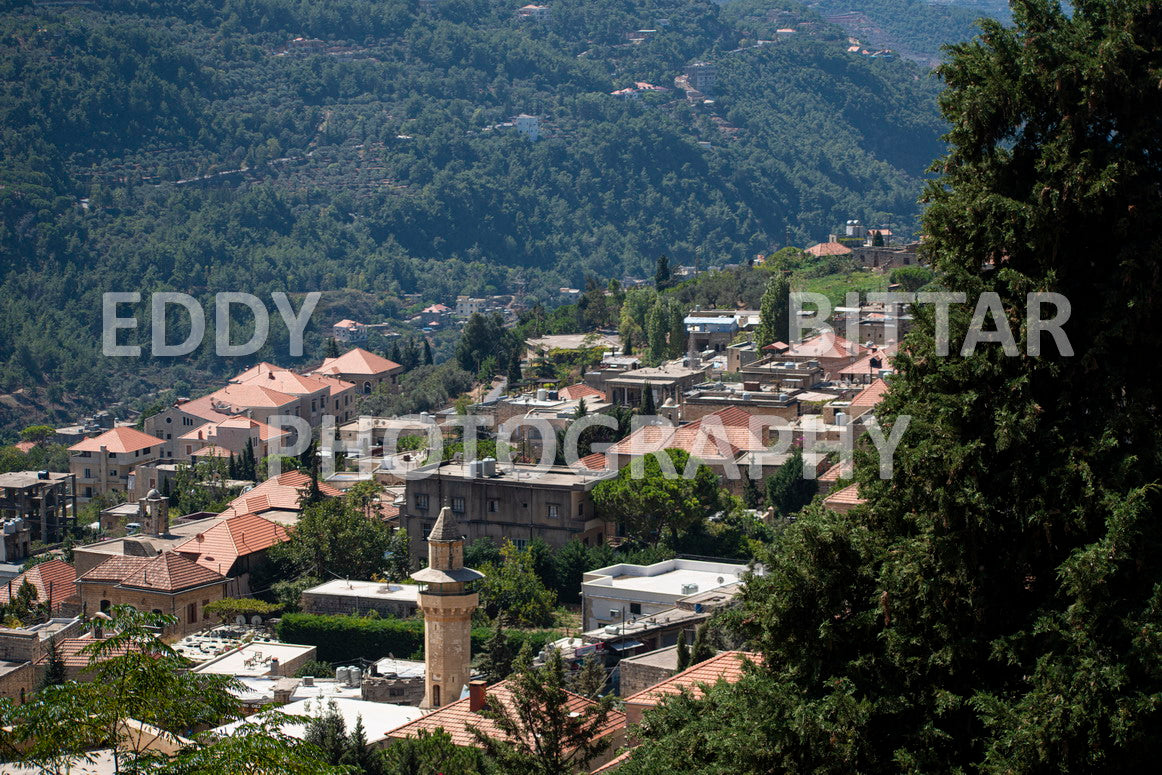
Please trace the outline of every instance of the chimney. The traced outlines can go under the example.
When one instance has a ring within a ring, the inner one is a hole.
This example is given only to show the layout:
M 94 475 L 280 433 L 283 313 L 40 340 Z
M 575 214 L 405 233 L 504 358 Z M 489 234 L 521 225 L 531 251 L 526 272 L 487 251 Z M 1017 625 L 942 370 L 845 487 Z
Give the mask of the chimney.
M 486 690 L 487 682 L 483 680 L 474 680 L 469 682 L 469 710 L 474 713 L 483 710 L 486 704 Z

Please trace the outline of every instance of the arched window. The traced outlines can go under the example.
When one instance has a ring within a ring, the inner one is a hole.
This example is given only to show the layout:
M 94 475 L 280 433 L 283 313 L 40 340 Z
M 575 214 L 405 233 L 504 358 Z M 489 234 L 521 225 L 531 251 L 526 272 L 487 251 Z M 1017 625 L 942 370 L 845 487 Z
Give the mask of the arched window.
M 372 386 L 370 381 L 365 381 L 363 386 L 363 390 L 364 394 L 370 394 L 372 391 Z
M 111 602 L 105 598 L 100 601 L 100 612 L 108 612 L 111 606 Z

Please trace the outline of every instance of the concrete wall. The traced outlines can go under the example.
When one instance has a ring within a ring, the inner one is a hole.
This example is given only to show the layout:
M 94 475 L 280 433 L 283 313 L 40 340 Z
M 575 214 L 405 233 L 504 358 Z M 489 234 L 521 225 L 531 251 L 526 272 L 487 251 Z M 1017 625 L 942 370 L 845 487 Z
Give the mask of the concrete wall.
M 372 677 L 364 676 L 361 686 L 361 700 L 415 706 L 419 706 L 424 699 L 425 683 L 423 677 L 403 678 Z
M 402 618 L 408 618 L 414 614 L 417 607 L 415 603 L 410 601 L 357 596 L 304 592 L 301 597 L 301 605 L 305 613 L 329 615 L 364 614 L 374 609 L 381 615 L 387 615 Z

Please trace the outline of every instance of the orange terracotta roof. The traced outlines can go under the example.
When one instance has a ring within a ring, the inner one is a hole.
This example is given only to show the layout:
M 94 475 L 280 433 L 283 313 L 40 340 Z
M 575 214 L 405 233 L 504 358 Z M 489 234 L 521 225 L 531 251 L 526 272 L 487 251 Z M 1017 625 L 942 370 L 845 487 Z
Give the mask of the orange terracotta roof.
M 220 421 L 208 422 L 180 436 L 180 440 L 191 440 L 208 441 L 216 438 L 218 429 L 224 428 L 231 429 L 249 429 L 257 432 L 258 439 L 262 441 L 268 441 L 274 438 L 287 435 L 288 431 L 276 428 L 268 424 L 240 415 L 226 417 Z
M 630 749 L 620 754 L 596 769 L 591 771 L 590 775 L 599 775 L 612 772 L 617 769 L 623 764 L 630 759 L 634 750 Z
M 216 457 L 229 458 L 233 453 L 229 450 L 213 445 L 208 445 L 195 450 L 190 453 L 191 457 Z
M 469 710 L 470 698 L 466 698 L 445 705 L 418 719 L 389 732 L 389 737 L 401 739 L 418 735 L 421 730 L 434 731 L 440 727 L 451 736 L 454 745 L 470 747 L 480 747 L 469 727 L 475 727 L 490 736 L 498 736 L 502 734 L 492 721 Z M 487 702 L 508 705 L 511 701 L 510 681 L 505 680 L 487 688 Z M 625 713 L 611 710 L 604 725 L 597 733 L 598 738 L 614 733 L 625 725 Z M 582 713 L 585 708 L 594 704 L 591 700 L 568 691 L 568 707 L 571 712 Z
M 402 369 L 401 365 L 361 348 L 355 348 L 336 358 L 326 358 L 316 373 L 332 375 L 347 374 L 365 376 L 375 376 Z
M 228 381 L 234 383 L 243 383 L 257 376 L 265 375 L 270 372 L 283 370 L 283 368 L 269 362 L 260 362 L 260 363 L 240 373 Z
M 559 397 L 563 400 L 577 400 L 583 398 L 596 398 L 602 401 L 606 399 L 604 392 L 584 383 L 578 383 L 561 389 L 558 393 Z
M 228 414 L 240 414 L 242 410 L 252 407 L 280 407 L 288 405 L 297 401 L 297 397 L 271 388 L 249 384 L 230 384 L 209 395 L 212 404 L 222 409 L 226 409 Z
M 122 580 L 119 586 L 123 587 L 170 593 L 181 591 L 226 580 L 223 575 L 195 563 L 188 558 L 172 551 L 168 551 L 152 559 Z
M 702 697 L 704 685 L 711 685 L 721 680 L 735 684 L 743 674 L 743 665 L 749 661 L 760 666 L 764 660 L 760 653 L 736 651 L 728 651 L 706 660 L 683 671 L 653 686 L 625 699 L 625 703 L 646 706 L 655 706 L 667 697 L 679 694 L 683 690 L 687 690 L 696 697 Z
M 338 327 L 345 328 L 349 329 L 358 327 L 363 325 L 359 323 L 350 319 L 344 319 L 334 324 L 333 323 L 333 327 Z
M 805 252 L 817 257 L 839 255 L 847 255 L 853 252 L 851 249 L 840 243 L 836 242 L 826 242 L 824 243 L 818 243 L 806 249 Z
M 866 500 L 859 496 L 859 484 L 852 484 L 827 496 L 823 502 L 825 506 L 834 510 L 845 511 L 855 506 L 865 504 Z
M 130 427 L 119 427 L 107 431 L 97 436 L 85 439 L 69 447 L 69 451 L 79 451 L 100 452 L 102 446 L 106 447 L 108 452 L 117 453 L 132 452 L 164 444 L 163 440 Z
M 38 564 L 0 587 L 0 603 L 8 603 L 10 599 L 10 591 L 14 596 L 26 580 L 37 590 L 37 601 L 46 603 L 52 600 L 54 610 L 68 598 L 76 595 L 76 574 L 74 566 L 59 558 L 55 558 Z
M 93 582 L 118 583 L 125 578 L 131 575 L 150 562 L 154 558 L 134 556 L 113 556 L 76 578 L 78 583 Z
M 256 514 L 269 510 L 279 510 L 300 511 L 299 501 L 302 494 L 309 487 L 310 475 L 297 471 L 290 471 L 263 482 L 244 494 L 233 500 L 220 515 L 227 518 L 250 513 Z M 324 495 L 336 497 L 342 494 L 339 490 L 321 481 L 318 486 Z
M 292 371 L 284 369 L 269 370 L 264 373 L 258 374 L 238 382 L 239 386 L 251 386 L 279 392 L 291 396 L 311 395 L 331 386 L 316 377 L 300 375 Z
M 185 413 L 210 422 L 218 422 L 226 419 L 232 415 L 227 412 L 221 412 L 216 409 L 212 394 L 174 405 Z
M 744 451 L 759 451 L 765 449 L 761 436 L 761 431 L 751 429 L 752 415 L 739 407 L 729 407 L 707 415 L 691 424 L 678 427 L 664 426 L 644 426 L 608 449 L 607 453 L 633 456 L 647 454 L 667 449 L 681 449 L 693 456 L 705 459 L 732 457 Z
M 850 408 L 873 408 L 881 402 L 887 392 L 889 387 L 885 380 L 881 378 L 877 378 L 855 396 L 849 403 Z
M 866 376 L 875 372 L 879 369 L 889 368 L 895 348 L 891 347 L 867 352 L 859 359 L 839 370 L 838 373 L 843 376 Z M 880 365 L 872 367 L 871 362 L 874 358 L 880 360 Z
M 579 459 L 578 464 L 583 467 L 590 470 L 606 470 L 607 466 L 606 457 L 604 453 L 596 452 Z
M 345 381 L 338 378 L 326 375 L 316 375 L 314 378 L 329 386 L 329 395 L 333 396 L 355 387 L 354 383 Z
M 90 666 L 91 656 L 82 649 L 96 642 L 92 637 L 77 637 L 75 638 L 64 638 L 56 641 L 57 654 L 62 660 L 67 668 L 79 669 Z M 105 655 L 105 659 L 117 656 L 122 656 L 130 651 L 127 643 L 120 646 L 114 647 Z M 47 663 L 49 656 L 47 652 L 36 660 L 35 664 L 42 665 Z
M 289 535 L 284 527 L 254 514 L 245 514 L 221 521 L 194 537 L 175 546 L 173 550 L 193 560 L 203 567 L 224 575 L 228 573 L 238 558 L 262 551 L 286 540 Z
M 853 472 L 853 465 L 848 461 L 847 463 L 837 463 L 826 470 L 823 474 L 819 475 L 817 480 L 822 483 L 829 482 L 835 482 L 842 478 L 850 478 Z
M 820 334 L 811 337 L 793 346 L 787 351 L 787 355 L 793 357 L 826 358 L 849 358 L 854 356 L 858 357 L 868 352 L 868 348 L 834 334 Z

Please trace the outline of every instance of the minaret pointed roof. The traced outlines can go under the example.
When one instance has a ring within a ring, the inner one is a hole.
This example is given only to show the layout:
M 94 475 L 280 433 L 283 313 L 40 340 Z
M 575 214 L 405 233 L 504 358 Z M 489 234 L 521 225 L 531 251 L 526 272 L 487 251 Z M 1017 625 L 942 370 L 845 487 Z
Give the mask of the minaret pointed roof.
M 437 519 L 427 540 L 445 542 L 458 541 L 462 540 L 462 534 L 459 523 L 449 506 L 445 506 L 441 508 Z

